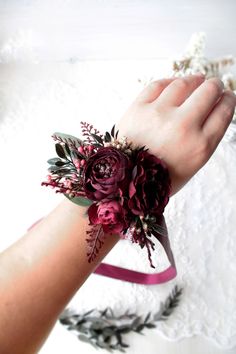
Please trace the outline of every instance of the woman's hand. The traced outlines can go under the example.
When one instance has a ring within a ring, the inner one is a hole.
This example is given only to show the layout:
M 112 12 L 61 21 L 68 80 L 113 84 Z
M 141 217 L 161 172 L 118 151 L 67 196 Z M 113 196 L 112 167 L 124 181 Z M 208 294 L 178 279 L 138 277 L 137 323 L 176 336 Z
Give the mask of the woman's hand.
M 182 78 L 172 78 L 155 81 L 148 85 L 138 96 L 128 109 L 116 126 L 119 131 L 119 136 L 125 136 L 135 144 L 142 146 L 146 145 L 150 152 L 161 158 L 165 161 L 170 173 L 172 184 L 172 195 L 176 193 L 208 160 L 215 150 L 232 119 L 236 103 L 236 97 L 233 92 L 229 90 L 224 90 L 223 82 L 216 78 L 205 80 L 204 75 L 193 75 Z

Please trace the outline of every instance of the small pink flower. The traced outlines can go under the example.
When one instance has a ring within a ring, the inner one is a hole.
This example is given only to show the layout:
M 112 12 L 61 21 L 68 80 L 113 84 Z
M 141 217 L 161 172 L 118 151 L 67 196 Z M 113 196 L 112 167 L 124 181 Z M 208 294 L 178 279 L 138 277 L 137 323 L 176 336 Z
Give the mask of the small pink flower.
M 88 148 L 89 153 L 91 153 L 94 149 L 95 148 L 91 145 L 89 145 Z
M 51 182 L 52 178 L 52 176 L 51 175 L 47 175 L 46 180 L 47 182 Z
M 84 154 L 84 150 L 83 146 L 79 146 L 78 151 L 79 153 Z
M 81 161 L 77 159 L 78 160 L 74 160 L 74 162 L 73 160 L 75 167 L 79 169 L 81 165 Z
M 125 211 L 124 209 L 118 201 L 113 200 L 111 201 L 98 204 L 100 205 L 93 204 L 89 207 L 88 212 L 89 219 L 92 225 L 93 224 L 102 224 L 104 232 L 108 232 L 119 233 L 127 226 L 127 223 L 125 219 Z

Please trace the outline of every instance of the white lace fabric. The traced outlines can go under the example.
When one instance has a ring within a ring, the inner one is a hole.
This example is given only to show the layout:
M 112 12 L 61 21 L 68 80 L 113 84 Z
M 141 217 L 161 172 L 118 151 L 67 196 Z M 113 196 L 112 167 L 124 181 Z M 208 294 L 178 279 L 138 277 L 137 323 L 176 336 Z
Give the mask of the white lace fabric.
M 183 294 L 179 305 L 167 321 L 158 323 L 155 330 L 169 340 L 177 340 L 195 335 L 203 336 L 210 339 L 223 349 L 236 347 L 236 223 L 235 215 L 236 206 L 236 128 L 232 125 L 210 160 L 177 195 L 172 197 L 165 211 L 165 216 L 178 273 L 175 279 L 167 283 L 159 285 L 137 285 L 92 274 L 67 306 L 81 312 L 94 308 L 103 309 L 109 305 L 117 314 L 128 310 L 142 314 L 149 312 L 157 312 L 161 301 L 165 300 L 175 284 L 183 288 Z M 5 63 L 0 69 L 3 74 L 0 78 L 0 129 L 1 135 L 0 148 L 9 154 L 2 156 L 2 162 L 8 172 L 8 176 L 1 174 L 2 199 L 9 210 L 8 221 L 3 219 L 3 227 L 12 235 L 19 236 L 19 224 L 22 230 L 33 223 L 36 219 L 46 214 L 59 199 L 51 190 L 43 191 L 40 182 L 46 174 L 46 159 L 52 157 L 53 142 L 50 136 L 55 130 L 76 135 L 80 134 L 79 121 L 84 120 L 109 130 L 141 87 L 138 78 L 142 77 L 142 72 L 146 73 L 147 63 L 134 65 L 129 63 L 77 63 L 60 65 L 50 64 L 35 67 L 16 63 L 13 72 L 12 66 Z M 168 265 L 165 253 L 157 241 L 153 260 L 156 269 L 150 268 L 146 251 L 121 239 L 104 260 L 104 262 L 140 271 L 154 273 L 165 269 Z M 2 186 L 9 186 L 16 182 L 14 175 L 17 167 L 18 175 L 18 182 L 21 188 L 16 188 L 15 200 L 26 198 L 27 204 L 23 210 L 9 200 L 9 195 Z M 123 65 L 124 76 L 121 80 L 116 72 L 117 65 Z M 10 225 L 9 220 L 15 214 L 15 224 Z M 23 155 L 25 159 L 24 170 L 20 169 Z M 150 73 L 157 64 L 153 63 L 149 67 Z M 9 81 L 4 74 L 6 70 L 9 74 Z M 130 346 L 135 351 L 135 344 Z M 93 107 L 92 101 L 97 102 Z

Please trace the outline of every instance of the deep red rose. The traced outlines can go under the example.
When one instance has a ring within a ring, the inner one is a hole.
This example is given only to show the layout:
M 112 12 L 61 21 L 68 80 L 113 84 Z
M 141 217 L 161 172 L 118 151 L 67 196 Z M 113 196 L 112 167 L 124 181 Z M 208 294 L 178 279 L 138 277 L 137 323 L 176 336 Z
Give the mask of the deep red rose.
M 137 155 L 136 162 L 132 172 L 132 179 L 129 186 L 129 197 L 128 206 L 133 214 L 137 215 L 156 214 L 162 214 L 166 205 L 168 202 L 171 189 L 171 183 L 168 170 L 163 161 L 146 151 L 140 151 Z
M 104 232 L 111 232 L 118 233 L 122 231 L 127 225 L 126 226 L 125 215 L 125 211 L 119 202 L 113 200 L 111 201 L 98 204 L 100 205 L 92 204 L 88 209 L 88 214 L 91 224 L 102 224 Z
M 129 166 L 130 163 L 128 157 L 124 153 L 117 149 L 112 147 L 105 147 L 100 149 L 88 159 L 85 169 L 84 174 L 84 190 L 86 194 L 87 198 L 92 199 L 90 200 L 98 201 L 108 197 L 111 199 L 118 195 L 121 195 L 124 189 L 128 187 L 129 179 L 128 175 L 130 175 Z

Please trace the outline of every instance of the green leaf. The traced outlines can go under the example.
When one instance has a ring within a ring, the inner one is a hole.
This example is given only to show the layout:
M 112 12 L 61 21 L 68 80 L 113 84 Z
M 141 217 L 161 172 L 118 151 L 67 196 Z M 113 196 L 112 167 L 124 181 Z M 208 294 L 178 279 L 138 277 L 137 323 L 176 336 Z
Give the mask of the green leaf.
M 69 325 L 73 324 L 73 321 L 69 318 L 60 318 L 59 321 L 61 323 L 64 325 Z
M 91 133 L 91 136 L 102 145 L 103 145 L 103 139 L 99 136 L 95 134 Z
M 49 168 L 48 166 L 48 171 L 51 172 L 56 172 L 60 170 L 61 168 L 61 167 L 53 165 L 52 164 Z
M 89 343 L 91 343 L 91 340 L 86 336 L 82 334 L 79 334 L 78 336 L 78 340 L 79 339 L 84 342 Z
M 69 168 L 64 168 L 61 166 L 50 166 L 48 169 L 49 172 L 57 172 L 58 176 L 60 173 L 60 175 L 64 175 L 64 174 L 72 172 L 71 171 L 71 169 Z
M 82 197 L 74 197 L 72 198 L 68 196 L 70 195 L 64 194 L 66 198 L 67 198 L 71 201 L 78 205 L 86 207 L 91 205 L 94 202 L 86 198 Z
M 67 155 L 71 156 L 70 155 L 70 149 L 67 143 L 65 143 L 65 148 Z
M 132 330 L 129 326 L 125 325 L 123 325 L 119 327 L 118 330 L 119 332 L 125 334 L 123 333 L 128 333 Z
M 63 146 L 61 144 L 57 143 L 55 146 L 56 151 L 59 157 L 64 158 L 66 158 L 66 156 Z
M 138 332 L 142 331 L 145 326 L 144 324 L 140 324 L 136 329 L 137 333 Z
M 92 309 L 87 312 L 83 314 L 83 316 L 87 316 L 93 312 L 94 312 L 94 309 Z
M 144 323 L 148 322 L 149 318 L 150 320 L 151 313 L 149 312 L 146 317 L 144 321 Z
M 65 142 L 70 142 L 70 140 L 74 142 L 76 145 L 77 146 L 79 147 L 82 143 L 81 139 L 78 138 L 72 135 L 62 133 L 58 132 L 56 132 L 52 135 L 60 138 Z
M 156 328 L 156 325 L 151 323 L 147 323 L 145 326 L 148 328 Z
M 111 135 L 114 139 L 115 128 L 115 124 L 112 128 L 111 133 Z
M 109 133 L 107 131 L 105 134 L 105 139 L 104 137 L 105 142 L 110 142 L 111 141 L 111 137 Z
M 56 164 L 54 165 L 59 166 L 64 166 L 66 163 L 67 165 L 67 163 L 60 160 L 54 163 Z
M 61 161 L 61 159 L 57 157 L 56 158 L 52 158 L 47 161 L 47 163 L 51 165 L 55 165 L 56 162 Z
M 142 320 L 142 318 L 143 317 L 140 316 L 136 317 L 132 323 L 133 324 L 130 326 L 135 327 L 138 325 L 139 325 Z
M 103 333 L 103 334 L 105 337 L 109 337 L 113 335 L 114 335 L 115 331 L 114 329 L 107 327 L 108 328 L 104 328 Z
M 101 148 L 101 144 L 95 143 L 92 145 L 97 148 Z

